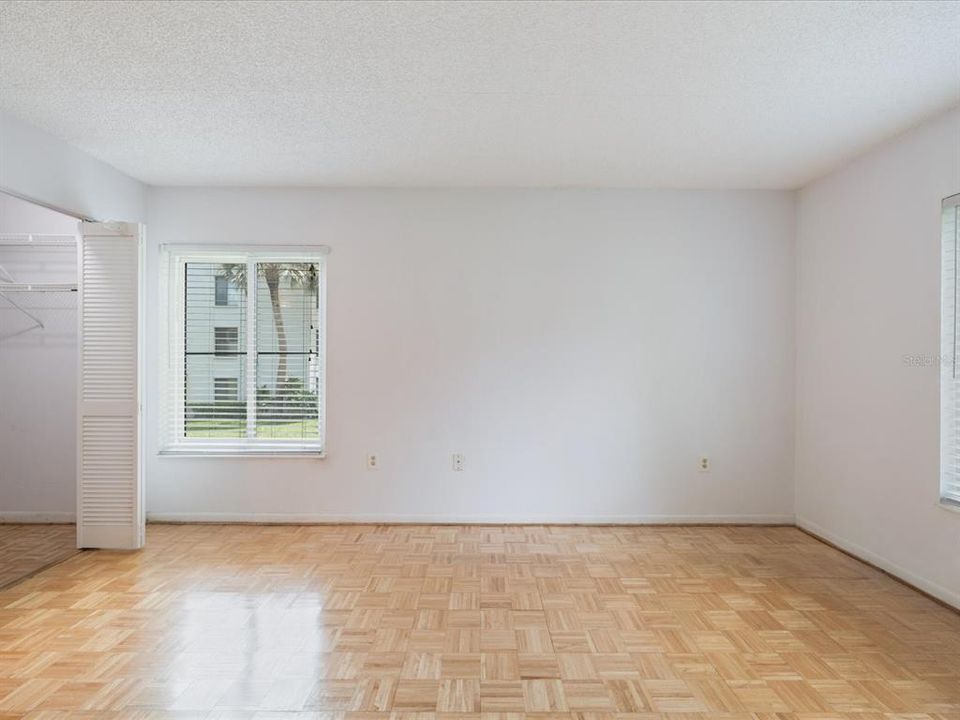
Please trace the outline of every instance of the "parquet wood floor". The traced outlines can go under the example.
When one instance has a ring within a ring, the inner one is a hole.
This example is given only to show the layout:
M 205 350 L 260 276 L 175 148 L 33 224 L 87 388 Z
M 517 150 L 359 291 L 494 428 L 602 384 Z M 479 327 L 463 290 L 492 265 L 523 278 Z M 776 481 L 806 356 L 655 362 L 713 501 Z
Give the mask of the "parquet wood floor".
M 0 524 L 0 589 L 50 565 L 78 552 L 76 545 L 76 530 L 74 525 L 12 524 Z
M 792 528 L 738 527 L 201 526 L 153 525 L 142 553 L 85 552 L 0 593 L 0 717 L 129 719 L 180 718 L 316 718 L 352 720 L 505 720 L 637 718 L 751 720 L 957 720 L 960 716 L 960 615 Z

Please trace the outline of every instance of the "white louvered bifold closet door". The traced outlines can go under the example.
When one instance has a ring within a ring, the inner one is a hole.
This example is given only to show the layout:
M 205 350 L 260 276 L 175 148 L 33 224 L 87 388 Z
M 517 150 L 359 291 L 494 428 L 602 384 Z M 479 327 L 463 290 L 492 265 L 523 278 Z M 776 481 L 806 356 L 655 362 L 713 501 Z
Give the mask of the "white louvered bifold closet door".
M 79 386 L 77 531 L 79 548 L 137 549 L 144 544 L 144 508 L 140 429 L 141 335 L 141 287 L 142 233 L 140 225 L 128 223 L 82 223 L 79 253 L 79 331 L 80 353 Z

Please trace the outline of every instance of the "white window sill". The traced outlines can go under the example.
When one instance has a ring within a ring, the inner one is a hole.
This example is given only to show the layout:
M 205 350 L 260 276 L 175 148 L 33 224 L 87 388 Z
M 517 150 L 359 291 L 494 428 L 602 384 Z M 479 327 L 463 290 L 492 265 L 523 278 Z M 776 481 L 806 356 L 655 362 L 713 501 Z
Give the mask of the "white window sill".
M 960 503 L 952 500 L 942 498 L 938 501 L 937 505 L 941 508 L 948 511 L 960 514 Z

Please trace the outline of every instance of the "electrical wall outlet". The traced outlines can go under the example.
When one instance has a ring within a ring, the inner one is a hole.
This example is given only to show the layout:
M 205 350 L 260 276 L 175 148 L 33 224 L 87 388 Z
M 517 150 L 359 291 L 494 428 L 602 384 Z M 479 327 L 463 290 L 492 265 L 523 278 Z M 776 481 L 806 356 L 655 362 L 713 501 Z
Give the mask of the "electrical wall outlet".
M 452 469 L 455 471 L 463 471 L 464 469 L 465 459 L 463 454 L 459 453 L 453 453 L 452 456 Z
M 367 470 L 379 470 L 380 466 L 380 458 L 378 454 L 374 453 L 370 453 L 366 455 L 366 466 Z
M 700 457 L 698 467 L 699 472 L 710 472 L 710 459 L 707 457 Z

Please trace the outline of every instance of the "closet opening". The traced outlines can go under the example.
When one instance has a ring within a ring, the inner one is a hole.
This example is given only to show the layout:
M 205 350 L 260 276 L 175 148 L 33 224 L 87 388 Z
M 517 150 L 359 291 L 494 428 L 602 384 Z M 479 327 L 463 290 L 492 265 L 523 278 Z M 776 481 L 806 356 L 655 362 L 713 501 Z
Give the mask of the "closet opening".
M 79 219 L 0 192 L 0 589 L 78 552 L 76 528 L 77 481 L 78 283 L 77 250 Z

